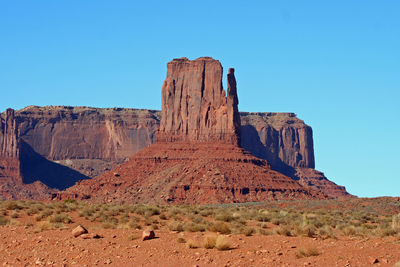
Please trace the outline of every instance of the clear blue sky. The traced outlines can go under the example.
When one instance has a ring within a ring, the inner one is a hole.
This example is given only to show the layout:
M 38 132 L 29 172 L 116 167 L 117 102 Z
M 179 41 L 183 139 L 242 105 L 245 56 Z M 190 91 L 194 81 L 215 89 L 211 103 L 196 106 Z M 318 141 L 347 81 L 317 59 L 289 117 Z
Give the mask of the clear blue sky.
M 166 63 L 172 59 L 183 56 L 193 59 L 202 56 L 211 56 L 220 60 L 225 69 L 235 67 L 241 111 L 294 112 L 313 128 L 317 169 L 322 171 L 333 181 L 346 187 L 350 193 L 362 196 L 400 195 L 400 125 L 400 1 L 353 1 L 168 1 L 34 0 L 2 0 L 0 6 L 0 112 L 9 107 L 18 109 L 28 105 L 79 105 L 101 107 L 123 107 L 161 109 L 161 86 L 166 74 Z

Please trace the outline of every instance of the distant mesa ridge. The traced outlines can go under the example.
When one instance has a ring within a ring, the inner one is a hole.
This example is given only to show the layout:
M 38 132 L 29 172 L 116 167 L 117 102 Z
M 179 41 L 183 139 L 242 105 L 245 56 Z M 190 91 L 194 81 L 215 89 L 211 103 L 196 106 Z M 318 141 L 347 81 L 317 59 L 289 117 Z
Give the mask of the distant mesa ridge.
M 344 188 L 328 180 L 322 173 L 315 170 L 312 129 L 292 113 L 238 112 L 238 100 L 234 69 L 229 69 L 227 76 L 227 92 L 222 87 L 222 67 L 219 61 L 205 57 L 194 60 L 175 59 L 167 64 L 167 76 L 162 86 L 162 111 L 121 108 L 104 108 L 53 106 L 44 107 L 30 106 L 16 112 L 8 111 L 1 115 L 0 148 L 0 177 L 17 177 L 16 172 L 10 172 L 10 163 L 18 171 L 20 179 L 19 188 L 25 189 L 16 194 L 8 179 L 0 179 L 0 197 L 5 198 L 48 198 L 58 190 L 70 189 L 56 194 L 58 198 L 96 198 L 100 201 L 107 201 L 196 203 L 209 201 L 218 203 L 229 202 L 262 201 L 268 199 L 319 198 L 334 197 L 351 197 Z M 10 117 L 14 115 L 14 126 L 5 126 Z M 256 174 L 251 180 L 243 180 L 242 176 L 247 177 Z M 18 155 L 12 161 L 6 154 Z M 18 151 L 10 145 L 15 143 Z M 85 180 L 96 176 L 100 177 L 90 180 Z M 199 198 L 202 193 L 206 198 Z M 117 182 L 115 172 L 119 177 Z

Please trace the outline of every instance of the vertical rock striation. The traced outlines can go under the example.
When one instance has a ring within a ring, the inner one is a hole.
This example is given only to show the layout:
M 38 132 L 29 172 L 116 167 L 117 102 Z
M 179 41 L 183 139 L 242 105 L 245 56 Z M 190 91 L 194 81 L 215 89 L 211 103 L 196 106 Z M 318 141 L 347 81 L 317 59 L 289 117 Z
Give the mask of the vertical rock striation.
M 18 158 L 19 154 L 18 135 L 18 128 L 13 108 L 6 109 L 4 121 L 2 118 L 0 124 L 1 131 L 0 129 L 0 156 L 5 157 L 14 158 Z
M 0 176 L 6 177 L 10 177 L 17 180 L 21 178 L 20 168 L 19 153 L 19 146 L 18 127 L 15 118 L 13 109 L 7 109 L 4 118 L 0 118 Z
M 233 69 L 230 69 L 228 76 L 228 94 L 226 95 L 222 85 L 222 76 L 223 70 L 220 62 L 208 57 L 203 57 L 192 61 L 185 58 L 175 59 L 167 64 L 167 76 L 162 87 L 162 116 L 159 131 L 157 137 L 157 141 L 186 141 L 223 142 L 238 145 L 240 141 L 240 117 L 237 106 L 238 102 L 236 90 L 236 83 Z

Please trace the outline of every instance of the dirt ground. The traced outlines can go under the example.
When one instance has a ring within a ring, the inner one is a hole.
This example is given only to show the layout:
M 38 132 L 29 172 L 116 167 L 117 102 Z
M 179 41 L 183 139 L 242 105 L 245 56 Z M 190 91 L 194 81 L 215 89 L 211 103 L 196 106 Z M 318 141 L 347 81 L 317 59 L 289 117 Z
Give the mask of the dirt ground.
M 99 234 L 104 238 L 96 239 L 84 239 L 80 237 L 74 238 L 71 233 L 71 227 L 53 230 L 48 230 L 36 233 L 25 226 L 6 226 L 0 227 L 0 263 L 4 266 L 99 266 L 107 265 L 114 266 L 373 266 L 392 266 L 400 260 L 400 239 L 395 237 L 363 239 L 359 238 L 341 237 L 337 239 L 326 239 L 302 237 L 289 237 L 277 235 L 264 236 L 260 235 L 249 236 L 239 235 L 229 235 L 225 237 L 230 241 L 232 249 L 224 251 L 220 251 L 216 249 L 194 248 L 187 248 L 186 244 L 177 242 L 178 236 L 187 240 L 191 239 L 201 246 L 202 241 L 207 233 L 177 233 L 165 230 L 156 231 L 157 238 L 145 241 L 140 238 L 131 241 L 128 237 L 136 232 L 138 236 L 143 232 L 137 230 L 121 229 L 96 229 L 88 228 L 89 232 Z M 296 256 L 299 249 L 317 248 L 319 255 L 300 258 Z

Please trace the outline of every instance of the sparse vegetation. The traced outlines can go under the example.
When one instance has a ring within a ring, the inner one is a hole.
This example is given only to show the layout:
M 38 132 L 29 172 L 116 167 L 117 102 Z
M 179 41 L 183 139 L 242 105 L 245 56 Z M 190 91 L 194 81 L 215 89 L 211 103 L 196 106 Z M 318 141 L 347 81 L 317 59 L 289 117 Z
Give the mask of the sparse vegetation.
M 198 247 L 195 241 L 191 239 L 189 239 L 186 243 L 187 248 L 193 249 Z
M 393 236 L 400 236 L 400 214 L 383 213 L 385 206 L 373 207 L 354 205 L 354 209 L 327 209 L 324 205 L 334 205 L 341 206 L 334 201 L 291 201 L 289 208 L 279 208 L 279 202 L 270 203 L 266 205 L 237 205 L 187 206 L 189 205 L 173 206 L 137 205 L 128 204 L 120 205 L 112 203 L 104 204 L 93 204 L 71 200 L 60 202 L 16 201 L 0 201 L 0 225 L 16 224 L 24 217 L 30 217 L 30 223 L 42 230 L 50 229 L 71 223 L 75 215 L 96 224 L 101 228 L 110 229 L 122 228 L 129 229 L 141 229 L 147 226 L 157 229 L 165 229 L 178 232 L 213 232 L 222 235 L 232 234 L 257 235 L 268 235 L 275 234 L 287 236 L 298 236 L 324 238 L 336 238 L 341 235 L 362 238 L 372 236 L 380 237 Z M 294 208 L 298 203 L 308 208 Z
M 217 237 L 214 235 L 209 235 L 205 236 L 205 237 L 203 241 L 203 248 L 210 249 L 214 248 L 216 244 Z
M 306 257 L 316 256 L 320 255 L 320 254 L 317 248 L 313 247 L 312 248 L 302 249 L 302 248 L 297 251 L 296 256 L 297 258 L 301 258 Z
M 230 242 L 225 236 L 219 235 L 221 236 L 218 236 L 216 240 L 215 247 L 219 250 L 229 250 L 231 247 Z

